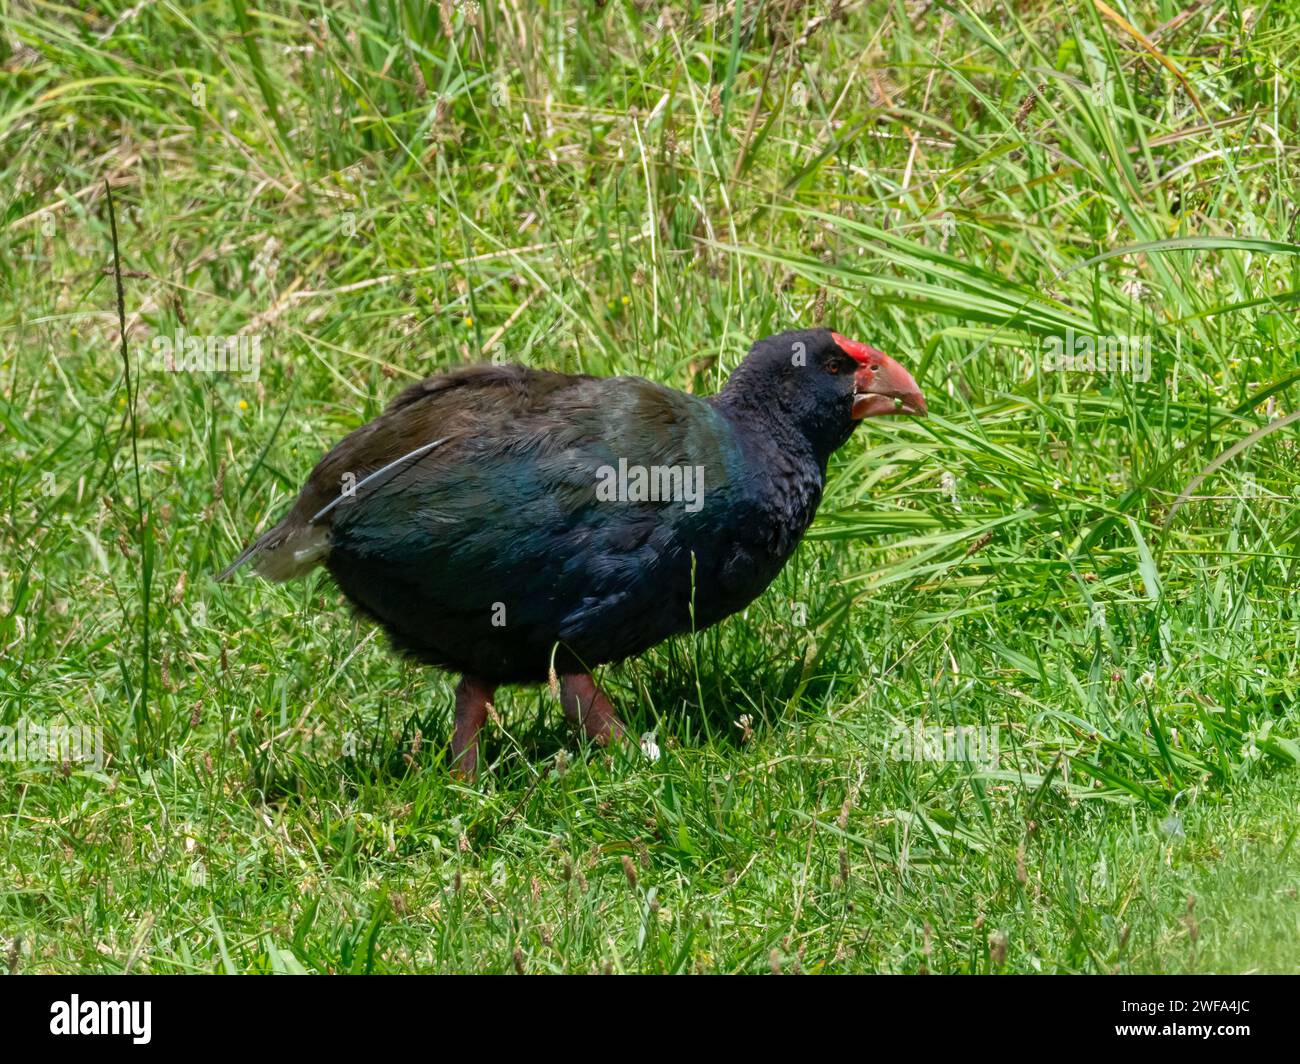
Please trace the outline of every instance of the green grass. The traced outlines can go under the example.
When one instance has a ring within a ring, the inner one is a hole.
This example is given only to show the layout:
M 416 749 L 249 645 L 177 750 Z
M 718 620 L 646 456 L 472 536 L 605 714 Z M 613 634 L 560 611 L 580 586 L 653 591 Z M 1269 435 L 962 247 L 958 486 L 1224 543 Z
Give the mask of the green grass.
M 0 647 L 0 723 L 65 722 L 103 729 L 105 767 L 0 761 L 0 932 L 17 971 L 1295 971 L 1300 922 L 1297 435 L 1284 416 L 1297 402 L 1296 101 L 1300 13 L 1292 3 L 1114 5 L 1148 44 L 1091 5 L 683 4 L 484 4 L 479 15 L 408 2 L 65 6 L 0 0 Z M 831 486 L 810 538 L 767 594 L 741 616 L 601 675 L 635 732 L 653 731 L 662 757 L 581 749 L 546 688 L 505 691 L 488 731 L 488 769 L 473 789 L 446 776 L 452 679 L 394 658 L 321 575 L 286 587 L 211 576 L 284 508 L 320 453 L 411 379 L 483 357 L 595 373 L 638 373 L 680 388 L 713 391 L 757 336 L 818 321 L 894 353 L 922 382 L 932 417 L 869 423 L 834 460 Z M 261 338 L 260 375 L 169 373 L 152 364 L 152 337 L 177 331 Z M 1151 378 L 1048 371 L 1043 347 L 1066 330 L 1150 338 Z M 898 732 L 915 726 L 999 728 L 998 763 L 898 760 Z M 112 185 L 124 275 L 129 381 L 120 348 L 105 181 Z

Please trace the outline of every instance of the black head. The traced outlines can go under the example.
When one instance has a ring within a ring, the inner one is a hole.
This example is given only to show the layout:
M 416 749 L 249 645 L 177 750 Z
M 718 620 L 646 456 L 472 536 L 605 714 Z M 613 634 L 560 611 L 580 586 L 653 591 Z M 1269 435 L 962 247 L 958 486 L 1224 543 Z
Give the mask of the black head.
M 794 430 L 806 438 L 821 462 L 848 439 L 858 422 L 864 418 L 895 414 L 927 415 L 926 404 L 917 384 L 902 366 L 881 351 L 823 328 L 780 333 L 756 342 L 719 394 L 719 404 L 750 422 L 771 421 L 774 434 Z

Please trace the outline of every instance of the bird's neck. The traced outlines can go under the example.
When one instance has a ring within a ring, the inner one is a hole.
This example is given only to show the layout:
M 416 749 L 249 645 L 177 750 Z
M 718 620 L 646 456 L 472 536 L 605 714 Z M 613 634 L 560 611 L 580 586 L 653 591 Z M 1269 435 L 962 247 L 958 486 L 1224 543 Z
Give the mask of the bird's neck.
M 749 397 L 724 390 L 711 400 L 716 410 L 729 423 L 750 471 L 747 492 L 763 523 L 773 527 L 777 524 L 792 537 L 789 543 L 773 544 L 774 550 L 781 553 L 791 550 L 814 517 L 824 489 L 828 455 L 820 455 L 804 433 L 777 409 L 756 406 Z
M 737 380 L 739 369 L 727 382 L 721 391 L 709 400 L 715 409 L 730 425 L 738 438 L 746 444 L 749 451 L 766 456 L 784 456 L 782 465 L 795 464 L 817 473 L 819 481 L 823 481 L 830 451 L 823 453 L 796 422 L 795 418 L 778 403 L 772 402 L 763 391 L 744 386 L 746 382 Z

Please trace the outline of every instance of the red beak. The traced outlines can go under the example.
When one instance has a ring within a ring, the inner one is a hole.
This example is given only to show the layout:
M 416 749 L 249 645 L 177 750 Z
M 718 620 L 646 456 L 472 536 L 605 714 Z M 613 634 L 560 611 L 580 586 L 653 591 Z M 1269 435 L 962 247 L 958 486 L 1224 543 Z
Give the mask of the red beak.
M 924 398 L 914 379 L 900 364 L 882 352 L 865 344 L 849 340 L 837 333 L 832 333 L 832 337 L 840 348 L 857 362 L 859 367 L 854 376 L 855 390 L 851 415 L 855 420 L 869 417 L 898 414 L 926 416 L 928 412 Z

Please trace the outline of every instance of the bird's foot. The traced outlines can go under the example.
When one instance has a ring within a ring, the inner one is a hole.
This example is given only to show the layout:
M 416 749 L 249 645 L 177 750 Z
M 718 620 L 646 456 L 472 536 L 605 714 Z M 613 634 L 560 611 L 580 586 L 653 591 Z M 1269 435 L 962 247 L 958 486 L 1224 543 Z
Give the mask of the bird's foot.
M 488 706 L 495 693 L 495 685 L 466 674 L 457 686 L 455 697 L 455 727 L 451 745 L 452 775 L 466 782 L 474 782 L 477 772 L 479 734 L 488 714 Z
M 560 685 L 560 696 L 566 717 L 572 722 L 581 726 L 588 737 L 595 743 L 602 746 L 627 734 L 627 728 L 618 717 L 610 700 L 587 673 L 563 675 Z

